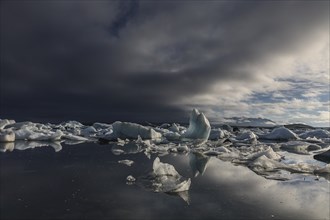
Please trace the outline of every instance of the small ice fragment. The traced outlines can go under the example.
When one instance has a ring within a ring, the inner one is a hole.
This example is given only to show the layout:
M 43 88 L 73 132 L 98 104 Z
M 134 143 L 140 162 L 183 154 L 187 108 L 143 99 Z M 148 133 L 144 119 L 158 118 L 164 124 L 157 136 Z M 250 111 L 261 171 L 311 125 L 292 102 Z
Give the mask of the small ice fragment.
M 124 159 L 126 160 L 119 160 L 118 163 L 128 165 L 126 166 L 131 166 L 134 162 L 135 161 Z
M 191 183 L 190 177 L 188 180 L 183 180 L 182 176 L 176 171 L 173 165 L 165 163 L 160 162 L 159 156 L 154 160 L 153 165 L 153 171 L 152 175 L 153 177 L 152 185 L 153 191 L 158 192 L 180 192 L 189 190 Z
M 213 129 L 210 131 L 209 140 L 216 140 L 223 139 L 225 136 L 225 132 L 219 128 L 217 129 Z
M 187 145 L 183 145 L 179 144 L 176 149 L 177 149 L 178 152 L 185 152 L 189 151 L 189 149 Z
M 126 177 L 126 182 L 127 180 L 126 184 L 130 185 L 135 183 L 136 179 L 137 178 L 135 178 L 131 175 L 130 175 Z
M 247 157 L 247 159 L 251 160 L 255 160 L 255 159 L 260 157 L 264 155 L 265 156 L 270 159 L 275 160 L 279 160 L 283 157 L 282 156 L 275 152 L 273 150 L 269 145 L 264 151 L 262 151 L 252 154 Z

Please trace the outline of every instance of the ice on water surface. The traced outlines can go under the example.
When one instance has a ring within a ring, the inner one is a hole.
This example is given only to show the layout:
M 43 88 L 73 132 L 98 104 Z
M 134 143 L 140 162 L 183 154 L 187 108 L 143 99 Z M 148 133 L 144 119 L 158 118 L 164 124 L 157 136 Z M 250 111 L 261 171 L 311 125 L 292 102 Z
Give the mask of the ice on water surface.
M 191 113 L 188 128 L 176 123 L 157 126 L 150 125 L 146 126 L 128 122 L 116 122 L 112 124 L 101 123 L 97 122 L 91 125 L 84 125 L 79 122 L 73 121 L 64 122 L 60 124 L 44 124 L 29 122 L 16 122 L 12 120 L 0 120 L 0 152 L 10 152 L 17 150 L 35 149 L 39 147 L 50 146 L 57 152 L 62 151 L 62 143 L 69 145 L 78 144 L 86 142 L 97 142 L 108 145 L 114 155 L 130 155 L 142 153 L 149 159 L 155 155 L 157 156 L 153 162 L 151 173 L 146 176 L 138 177 L 136 181 L 144 187 L 155 192 L 180 193 L 182 198 L 187 198 L 183 192 L 188 191 L 194 180 L 186 178 L 179 174 L 173 165 L 161 162 L 160 157 L 170 154 L 176 154 L 187 155 L 192 176 L 203 175 L 208 165 L 210 158 L 214 158 L 224 161 L 228 161 L 236 165 L 246 166 L 257 174 L 269 179 L 284 180 L 291 180 L 302 177 L 296 173 L 329 179 L 329 164 L 330 159 L 329 150 L 329 131 L 323 129 L 305 130 L 307 131 L 293 130 L 283 127 L 269 128 L 265 129 L 259 128 L 242 128 L 237 131 L 227 124 L 212 128 L 205 115 L 194 108 Z M 131 167 L 133 160 L 122 159 L 117 162 Z M 135 182 L 135 178 L 128 178 L 127 182 Z
M 156 157 L 153 163 L 152 170 L 152 172 L 147 176 L 143 178 L 142 182 L 145 186 L 145 187 L 150 189 L 155 192 L 177 193 L 179 192 L 188 191 L 190 187 L 191 183 L 191 179 L 190 178 L 186 179 L 179 174 L 176 170 L 173 165 L 166 163 L 162 163 L 159 158 L 160 157 Z

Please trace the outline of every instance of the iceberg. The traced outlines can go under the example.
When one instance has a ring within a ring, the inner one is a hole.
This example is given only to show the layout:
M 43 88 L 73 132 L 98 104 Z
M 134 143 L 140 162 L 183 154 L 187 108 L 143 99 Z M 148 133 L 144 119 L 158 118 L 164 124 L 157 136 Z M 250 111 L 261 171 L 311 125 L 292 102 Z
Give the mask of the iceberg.
M 193 109 L 191 113 L 189 124 L 189 126 L 187 130 L 182 136 L 183 139 L 195 139 L 205 142 L 208 140 L 211 131 L 211 127 L 210 124 L 208 120 L 203 113 L 198 113 L 200 112 L 196 109 Z
M 113 129 L 113 133 L 103 138 L 110 140 L 116 140 L 117 138 L 124 139 L 135 139 L 139 136 L 143 139 L 158 139 L 162 137 L 162 135 L 158 132 L 157 132 L 152 128 L 144 126 L 134 123 L 117 121 L 113 124 L 112 125 Z
M 300 138 L 295 133 L 288 129 L 284 127 L 279 127 L 274 129 L 268 134 L 262 135 L 260 137 L 261 139 L 276 140 L 286 141 L 291 140 L 296 140 Z

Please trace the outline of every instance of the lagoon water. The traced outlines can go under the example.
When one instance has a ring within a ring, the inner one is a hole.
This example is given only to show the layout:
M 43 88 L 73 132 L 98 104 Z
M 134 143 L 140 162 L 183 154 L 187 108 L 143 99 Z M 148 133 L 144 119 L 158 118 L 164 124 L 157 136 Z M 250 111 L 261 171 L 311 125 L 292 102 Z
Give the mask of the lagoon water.
M 328 179 L 311 175 L 302 175 L 292 180 L 283 181 L 267 179 L 253 172 L 247 167 L 220 160 L 216 157 L 210 157 L 203 162 L 190 159 L 193 153 L 181 154 L 175 154 L 171 153 L 160 157 L 161 161 L 172 164 L 181 175 L 192 180 L 189 192 L 177 194 L 155 193 L 139 184 L 139 178 L 151 171 L 153 160 L 160 155 L 152 154 L 150 159 L 143 153 L 114 155 L 110 145 L 100 145 L 96 143 L 84 143 L 76 145 L 64 145 L 60 151 L 56 152 L 49 146 L 23 150 L 0 152 L 1 173 L 0 198 L 0 216 L 1 220 L 10 219 L 177 219 L 324 219 L 329 219 L 330 185 Z M 126 184 L 126 178 L 129 174 L 138 179 L 136 184 Z M 204 173 L 195 177 L 194 169 L 205 165 Z M 134 164 L 129 166 L 117 162 L 125 159 L 133 160 Z

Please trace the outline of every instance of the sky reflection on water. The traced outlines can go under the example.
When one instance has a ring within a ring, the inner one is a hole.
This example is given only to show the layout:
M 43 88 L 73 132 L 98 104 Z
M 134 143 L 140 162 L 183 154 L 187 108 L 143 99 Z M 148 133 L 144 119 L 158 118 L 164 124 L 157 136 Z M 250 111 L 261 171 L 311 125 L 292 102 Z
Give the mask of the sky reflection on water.
M 1 219 L 148 219 L 329 219 L 329 182 L 322 177 L 315 181 L 315 176 L 306 175 L 298 180 L 284 181 L 269 180 L 256 174 L 246 167 L 222 161 L 214 157 L 205 158 L 191 154 L 170 154 L 160 158 L 162 162 L 173 164 L 178 172 L 183 176 L 192 178 L 192 183 L 189 192 L 189 205 L 180 196 L 162 193 L 153 193 L 140 186 L 140 184 L 126 185 L 126 177 L 131 174 L 138 179 L 142 177 L 152 169 L 152 162 L 157 155 L 153 154 L 149 160 L 143 153 L 118 155 L 114 155 L 110 146 L 91 143 L 86 143 L 73 146 L 63 145 L 63 149 L 55 153 L 51 147 L 41 147 L 32 149 L 7 151 L 0 154 L 1 172 L 0 201 Z M 134 160 L 134 164 L 130 167 L 117 162 L 124 159 Z

